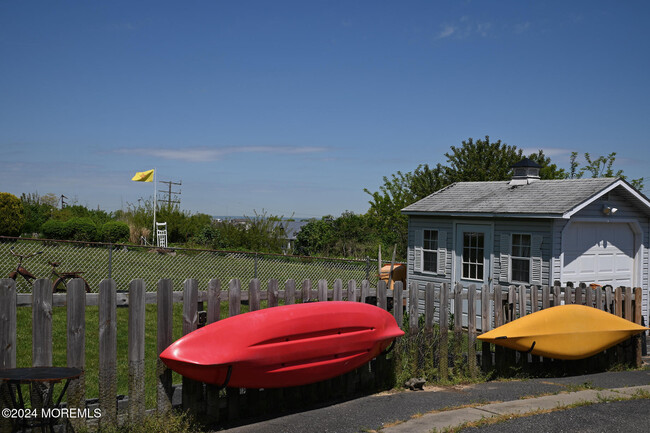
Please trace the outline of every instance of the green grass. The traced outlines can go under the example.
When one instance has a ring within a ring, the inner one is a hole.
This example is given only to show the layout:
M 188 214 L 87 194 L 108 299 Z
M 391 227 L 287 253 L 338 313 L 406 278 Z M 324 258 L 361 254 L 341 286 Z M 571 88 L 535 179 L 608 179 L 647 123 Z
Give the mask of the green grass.
M 0 277 L 4 278 L 16 268 L 17 260 L 8 250 L 13 246 L 18 254 L 26 254 L 42 251 L 40 255 L 27 259 L 23 265 L 26 269 L 38 278 L 50 278 L 51 268 L 47 261 L 60 262 L 59 272 L 82 271 L 92 290 L 96 292 L 100 281 L 108 277 L 110 254 L 111 276 L 116 282 L 118 289 L 127 289 L 130 281 L 137 278 L 145 279 L 147 290 L 153 291 L 159 279 L 166 278 L 172 279 L 175 290 L 181 290 L 184 279 L 191 278 L 198 280 L 200 289 L 205 289 L 212 278 L 221 280 L 222 289 L 226 289 L 230 279 L 241 279 L 243 289 L 248 286 L 248 281 L 257 275 L 261 282 L 262 289 L 266 289 L 268 279 L 278 279 L 282 288 L 286 279 L 295 279 L 299 288 L 301 280 L 310 279 L 314 287 L 319 279 L 326 279 L 331 286 L 335 279 L 356 280 L 358 287 L 367 274 L 373 286 L 377 282 L 376 267 L 374 262 L 368 267 L 366 261 L 337 260 L 248 253 L 187 249 L 178 249 L 172 254 L 160 254 L 149 248 L 134 246 L 116 246 L 109 255 L 108 245 L 98 244 L 70 243 L 32 240 L 0 241 Z M 32 289 L 20 275 L 17 280 L 17 292 L 28 293 Z
M 145 382 L 146 408 L 153 408 L 156 404 L 156 397 L 157 327 L 157 304 L 147 304 L 145 311 Z M 98 384 L 99 358 L 98 307 L 89 305 L 86 309 L 86 398 L 94 398 L 99 396 Z M 117 308 L 117 394 L 128 395 L 128 308 Z M 17 312 L 17 340 L 16 367 L 28 367 L 32 365 L 32 309 L 28 307 L 20 307 Z M 66 328 L 67 324 L 66 307 L 55 307 L 53 311 L 52 324 L 53 346 L 53 366 L 67 366 Z M 175 303 L 173 310 L 173 340 L 180 338 L 182 333 L 182 303 Z M 222 302 L 221 309 L 221 317 L 226 317 L 228 312 L 228 305 Z M 181 377 L 174 372 L 173 377 L 173 383 L 181 383 Z M 247 311 L 248 307 L 242 304 L 242 312 Z

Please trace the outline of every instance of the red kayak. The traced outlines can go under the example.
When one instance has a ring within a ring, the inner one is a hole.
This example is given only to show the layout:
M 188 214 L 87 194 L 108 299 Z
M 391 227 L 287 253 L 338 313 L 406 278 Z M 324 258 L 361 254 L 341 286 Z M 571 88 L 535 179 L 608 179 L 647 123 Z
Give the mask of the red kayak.
M 373 305 L 353 302 L 333 301 L 290 305 L 265 309 L 239 315 L 216 322 L 188 334 L 170 345 L 159 357 L 171 369 L 188 378 L 214 385 L 250 388 L 273 388 L 303 385 L 335 377 L 361 366 L 377 356 L 387 349 L 395 338 L 404 335 L 391 314 Z

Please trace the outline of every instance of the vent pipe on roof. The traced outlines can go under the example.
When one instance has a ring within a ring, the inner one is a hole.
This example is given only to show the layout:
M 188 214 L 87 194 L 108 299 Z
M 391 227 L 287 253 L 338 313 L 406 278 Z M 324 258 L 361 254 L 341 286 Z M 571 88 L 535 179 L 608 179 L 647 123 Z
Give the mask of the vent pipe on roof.
M 525 158 L 512 166 L 513 171 L 513 175 L 509 185 L 512 186 L 526 185 L 536 181 L 540 180 L 539 172 L 542 167 L 535 162 L 527 158 Z

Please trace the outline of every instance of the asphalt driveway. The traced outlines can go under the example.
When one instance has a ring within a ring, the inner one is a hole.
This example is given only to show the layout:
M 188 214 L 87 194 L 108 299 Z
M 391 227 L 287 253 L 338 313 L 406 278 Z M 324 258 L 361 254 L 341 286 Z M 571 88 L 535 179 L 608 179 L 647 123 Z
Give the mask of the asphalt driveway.
M 304 412 L 282 416 L 274 419 L 254 421 L 246 425 L 229 428 L 227 432 L 242 433 L 319 432 L 352 433 L 382 430 L 391 431 L 389 427 L 433 411 L 466 405 L 519 400 L 528 397 L 585 389 L 605 389 L 627 387 L 642 385 L 650 385 L 650 369 L 634 371 L 611 372 L 569 377 L 491 382 L 465 386 L 438 388 L 427 388 L 423 391 L 410 391 L 376 394 Z M 639 406 L 647 408 L 650 404 L 650 400 L 640 400 L 636 402 L 621 402 L 635 407 Z M 574 418 L 579 422 L 582 410 Z M 610 411 L 617 406 L 605 406 Z M 563 422 L 572 418 L 565 415 Z

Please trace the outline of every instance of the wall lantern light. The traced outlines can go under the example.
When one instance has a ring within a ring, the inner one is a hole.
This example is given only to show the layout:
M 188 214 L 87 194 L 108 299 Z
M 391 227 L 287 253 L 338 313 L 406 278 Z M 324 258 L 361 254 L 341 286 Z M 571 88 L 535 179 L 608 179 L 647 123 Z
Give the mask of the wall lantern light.
M 611 215 L 615 214 L 618 210 L 617 208 L 612 206 L 604 205 L 602 209 L 603 214 L 607 215 Z

